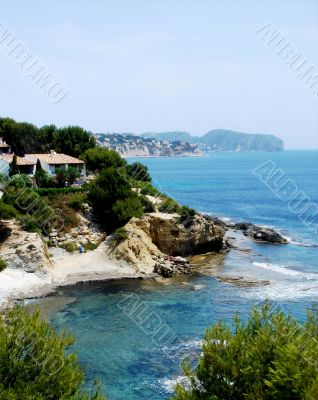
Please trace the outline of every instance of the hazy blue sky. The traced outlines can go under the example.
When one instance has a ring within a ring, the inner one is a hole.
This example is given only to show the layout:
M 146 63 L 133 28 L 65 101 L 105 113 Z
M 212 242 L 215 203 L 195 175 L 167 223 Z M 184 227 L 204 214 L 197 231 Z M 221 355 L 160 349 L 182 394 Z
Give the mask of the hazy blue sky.
M 257 38 L 253 32 L 266 24 L 274 24 L 314 65 L 318 66 L 318 0 L 254 0 L 248 1 L 230 0 L 120 0 L 106 1 L 89 0 L 21 1 L 11 0 L 2 3 L 0 23 L 4 24 L 40 58 L 59 78 L 67 86 L 68 94 L 58 105 L 50 102 L 6 55 L 0 54 L 1 65 L 0 84 L 1 92 L 0 115 L 29 121 L 39 125 L 54 123 L 58 125 L 77 124 L 92 131 L 131 132 L 183 130 L 199 136 L 214 128 L 225 128 L 247 132 L 274 133 L 284 140 L 287 148 L 318 148 L 318 100 Z

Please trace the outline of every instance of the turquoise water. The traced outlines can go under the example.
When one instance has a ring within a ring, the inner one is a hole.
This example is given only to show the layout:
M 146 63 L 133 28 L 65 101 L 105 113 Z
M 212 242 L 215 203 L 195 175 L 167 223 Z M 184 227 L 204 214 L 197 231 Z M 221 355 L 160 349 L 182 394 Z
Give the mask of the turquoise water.
M 200 211 L 212 213 L 221 217 L 236 220 L 247 220 L 279 229 L 291 241 L 286 247 L 255 243 L 239 236 L 241 246 L 250 251 L 231 250 L 221 262 L 219 275 L 249 279 L 265 279 L 271 282 L 269 286 L 243 288 L 223 283 L 209 274 L 209 264 L 199 275 L 161 282 L 155 280 L 145 281 L 140 280 L 89 284 L 63 289 L 49 299 L 63 301 L 66 305 L 50 316 L 52 323 L 59 329 L 66 328 L 76 336 L 74 350 L 78 352 L 80 361 L 87 373 L 87 386 L 91 385 L 95 377 L 99 378 L 108 393 L 108 399 L 146 400 L 150 398 L 156 400 L 169 398 L 176 382 L 182 375 L 179 365 L 184 355 L 198 356 L 203 333 L 206 326 L 220 318 L 229 321 L 234 312 L 239 311 L 245 318 L 252 304 L 257 304 L 267 298 L 295 314 L 301 321 L 305 316 L 305 307 L 318 300 L 318 240 L 316 232 L 302 223 L 298 216 L 292 213 L 285 204 L 253 174 L 253 169 L 270 159 L 292 179 L 314 204 L 318 204 L 318 151 L 290 151 L 282 153 L 218 153 L 199 158 L 150 158 L 142 160 L 149 168 L 156 184 L 179 201 Z M 159 340 L 159 334 L 154 334 L 157 327 L 164 327 L 169 334 L 166 339 Z

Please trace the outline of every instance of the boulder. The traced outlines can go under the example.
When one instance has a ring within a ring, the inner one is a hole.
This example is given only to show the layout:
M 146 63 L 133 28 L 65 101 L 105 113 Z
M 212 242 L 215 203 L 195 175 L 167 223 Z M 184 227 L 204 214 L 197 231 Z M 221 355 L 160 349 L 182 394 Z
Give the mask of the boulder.
M 38 233 L 28 232 L 21 230 L 21 226 L 15 222 L 10 225 L 11 233 L 10 237 L 2 244 L 0 251 L 1 257 L 6 260 L 8 268 L 22 269 L 23 270 L 30 273 L 34 272 L 41 271 L 46 267 L 50 267 L 51 263 L 48 255 L 47 248 L 41 237 Z
M 154 268 L 154 272 L 166 278 L 169 278 L 173 276 L 174 275 L 174 271 L 172 267 L 163 263 L 156 263 Z
M 163 261 L 157 262 L 154 267 L 154 272 L 166 278 L 169 278 L 175 275 L 180 274 L 188 274 L 194 272 L 194 266 L 189 263 L 188 260 L 180 258 L 179 260 L 176 260 L 177 257 L 168 257 L 167 260 Z
M 241 222 L 243 223 L 238 223 L 233 226 L 236 229 L 242 230 L 244 235 L 250 237 L 255 240 L 265 242 L 276 244 L 285 244 L 289 242 L 278 232 L 271 228 L 267 228 L 252 224 L 253 223 Z

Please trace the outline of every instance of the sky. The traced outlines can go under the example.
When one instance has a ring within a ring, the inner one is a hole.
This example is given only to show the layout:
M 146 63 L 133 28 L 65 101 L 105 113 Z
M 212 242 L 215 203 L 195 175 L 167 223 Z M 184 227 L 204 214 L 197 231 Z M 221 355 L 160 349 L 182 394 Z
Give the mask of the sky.
M 284 36 L 314 68 L 318 68 L 318 0 L 312 0 L 222 0 L 117 0 L 109 1 L 87 0 L 23 1 L 11 0 L 1 4 L 0 30 L 0 83 L 0 117 L 8 116 L 20 121 L 28 121 L 40 126 L 53 123 L 58 126 L 79 125 L 92 132 L 136 132 L 187 131 L 194 135 L 202 135 L 210 130 L 220 128 L 250 133 L 271 133 L 283 139 L 287 149 L 318 149 L 318 97 L 293 74 L 287 64 L 282 62 L 255 32 L 269 24 Z M 66 95 L 58 102 L 52 101 L 26 73 L 6 50 L 4 33 L 11 31 L 16 43 L 22 43 L 28 50 L 25 54 L 35 56 L 55 78 Z

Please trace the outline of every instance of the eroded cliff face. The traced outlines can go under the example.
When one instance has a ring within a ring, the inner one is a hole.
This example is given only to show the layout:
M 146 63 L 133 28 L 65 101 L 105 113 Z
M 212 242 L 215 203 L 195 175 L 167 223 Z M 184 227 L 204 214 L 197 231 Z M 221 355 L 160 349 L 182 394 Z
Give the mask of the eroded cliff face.
M 219 252 L 225 247 L 224 240 L 225 230 L 221 227 L 215 225 L 212 221 L 207 219 L 200 215 L 197 215 L 189 219 L 181 220 L 179 214 L 151 213 L 139 219 L 133 218 L 126 224 L 125 228 L 128 238 L 117 243 L 109 241 L 109 254 L 111 258 L 121 261 L 123 260 L 129 264 L 134 266 L 138 272 L 152 273 L 158 263 L 161 265 L 167 264 L 185 265 L 180 259 L 173 260 L 170 256 L 184 256 L 212 252 Z
M 133 218 L 126 224 L 125 229 L 129 238 L 124 240 L 116 239 L 116 236 L 111 236 L 106 239 L 107 247 L 107 252 L 110 259 L 115 260 L 122 265 L 127 264 L 135 269 L 136 272 L 149 274 L 152 273 L 156 261 L 164 257 L 164 255 L 152 241 L 147 231 L 147 223 L 142 219 Z
M 40 271 L 51 265 L 47 250 L 47 247 L 38 233 L 24 232 L 18 223 L 13 220 L 5 223 L 6 228 L 10 230 L 10 233 L 6 239 L 1 245 L 0 250 L 0 255 L 6 262 L 8 268 L 20 269 L 26 272 L 35 272 Z
M 176 214 L 152 213 L 144 217 L 145 223 L 141 221 L 142 224 L 146 224 L 148 233 L 152 241 L 163 253 L 174 256 L 182 256 L 206 253 L 209 252 L 219 252 L 224 246 L 224 238 L 225 230 L 221 227 L 214 224 L 213 221 L 207 219 L 201 215 L 195 215 L 194 217 L 182 218 Z

